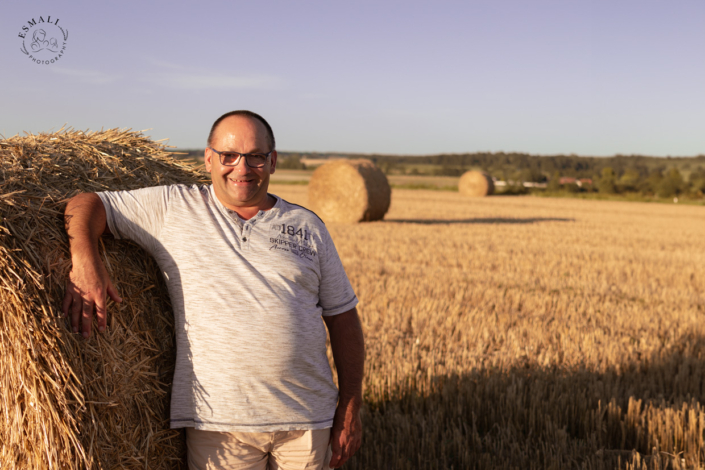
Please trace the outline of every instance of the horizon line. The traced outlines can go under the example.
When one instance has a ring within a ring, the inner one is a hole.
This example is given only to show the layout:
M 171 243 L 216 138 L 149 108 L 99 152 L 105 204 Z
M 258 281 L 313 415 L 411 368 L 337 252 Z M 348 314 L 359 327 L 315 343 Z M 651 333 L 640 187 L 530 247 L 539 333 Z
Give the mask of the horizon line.
M 588 158 L 649 158 L 672 159 L 705 159 L 705 153 L 701 153 L 696 155 L 669 155 L 663 156 L 639 154 L 635 153 L 629 154 L 617 153 L 610 155 L 584 155 L 573 153 L 563 153 L 545 154 L 517 151 L 478 151 L 456 152 L 445 152 L 422 154 L 389 153 L 379 152 L 351 152 L 327 151 L 277 150 L 278 153 L 289 154 L 306 154 L 332 156 L 371 156 L 394 157 L 422 157 L 445 156 L 456 156 L 478 154 L 484 154 L 523 155 L 531 157 L 565 157 Z M 206 147 L 188 147 L 182 148 L 176 147 L 172 147 L 167 150 L 176 152 L 183 151 L 204 151 Z

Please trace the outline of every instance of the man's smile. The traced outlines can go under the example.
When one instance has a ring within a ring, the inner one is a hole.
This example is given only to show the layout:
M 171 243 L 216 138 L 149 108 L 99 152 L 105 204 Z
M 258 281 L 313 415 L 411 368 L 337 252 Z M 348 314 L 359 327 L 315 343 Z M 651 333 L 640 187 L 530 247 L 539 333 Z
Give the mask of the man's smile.
M 229 182 L 234 184 L 237 185 L 242 185 L 256 182 L 253 178 L 227 178 Z

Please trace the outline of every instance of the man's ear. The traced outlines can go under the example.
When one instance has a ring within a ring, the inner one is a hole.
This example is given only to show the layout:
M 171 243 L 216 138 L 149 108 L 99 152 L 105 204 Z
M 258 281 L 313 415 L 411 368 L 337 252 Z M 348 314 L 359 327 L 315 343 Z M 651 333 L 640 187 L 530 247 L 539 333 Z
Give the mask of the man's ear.
M 211 172 L 212 163 L 211 159 L 212 157 L 212 153 L 210 149 L 206 148 L 204 152 L 204 161 L 206 169 L 207 172 Z
M 270 174 L 274 173 L 275 171 L 277 159 L 278 154 L 277 154 L 276 150 L 273 150 L 271 156 L 271 163 Z

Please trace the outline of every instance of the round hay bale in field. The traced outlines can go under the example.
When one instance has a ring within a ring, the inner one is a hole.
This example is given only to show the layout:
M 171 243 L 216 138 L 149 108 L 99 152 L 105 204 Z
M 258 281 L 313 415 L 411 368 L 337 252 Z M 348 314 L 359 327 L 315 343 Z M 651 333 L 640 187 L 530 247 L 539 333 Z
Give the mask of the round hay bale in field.
M 135 132 L 112 130 L 90 133 L 63 129 L 56 133 L 24 136 L 0 140 L 0 338 L 0 410 L 3 422 L 0 426 L 0 468 L 46 469 L 123 468 L 169 469 L 182 467 L 185 446 L 179 431 L 169 429 L 169 398 L 175 358 L 173 315 L 157 264 L 135 244 L 103 238 L 100 251 L 111 277 L 124 300 L 120 305 L 109 304 L 107 331 L 84 340 L 71 333 L 68 321 L 60 316 L 65 284 L 71 265 L 63 217 L 66 201 L 77 193 L 137 188 L 162 184 L 205 182 L 205 174 L 170 157 L 163 146 Z
M 308 193 L 309 207 L 325 221 L 329 222 L 352 223 L 367 221 L 382 220 L 389 208 L 391 197 L 391 189 L 385 175 L 373 162 L 363 159 L 357 160 L 337 160 L 324 164 L 315 170 L 309 182 Z
M 458 188 L 461 195 L 473 197 L 482 197 L 491 195 L 494 191 L 494 185 L 491 176 L 486 173 L 477 171 L 468 171 L 462 175 L 459 181 Z

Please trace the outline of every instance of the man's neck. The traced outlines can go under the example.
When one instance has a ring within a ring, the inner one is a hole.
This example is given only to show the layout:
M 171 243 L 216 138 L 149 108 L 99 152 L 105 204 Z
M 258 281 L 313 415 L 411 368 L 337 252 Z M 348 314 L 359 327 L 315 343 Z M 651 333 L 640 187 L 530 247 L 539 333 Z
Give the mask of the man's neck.
M 234 212 L 243 220 L 248 220 L 258 214 L 260 210 L 265 211 L 271 210 L 276 203 L 276 198 L 268 193 L 264 202 L 262 205 L 254 206 L 240 207 L 234 206 L 230 206 L 223 204 L 225 207 Z

